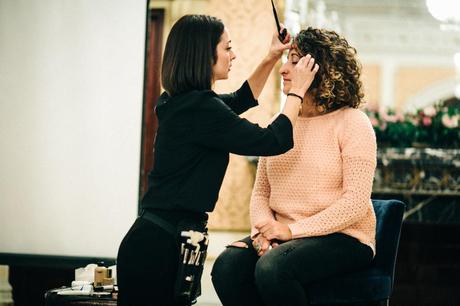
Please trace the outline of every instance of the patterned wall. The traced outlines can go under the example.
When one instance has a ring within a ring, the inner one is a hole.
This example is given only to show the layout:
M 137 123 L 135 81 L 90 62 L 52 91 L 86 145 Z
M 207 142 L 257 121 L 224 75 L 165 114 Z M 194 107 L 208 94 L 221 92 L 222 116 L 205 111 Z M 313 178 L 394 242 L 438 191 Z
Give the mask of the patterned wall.
M 217 82 L 215 90 L 219 92 L 227 92 L 237 89 L 243 81 L 247 79 L 251 73 L 267 53 L 272 33 L 276 30 L 269 1 L 251 0 L 209 0 L 208 14 L 221 18 L 229 31 L 232 41 L 232 45 L 237 57 L 233 64 L 229 80 Z M 245 157 L 232 155 L 225 179 L 222 186 L 218 202 L 215 211 L 210 215 L 209 226 L 212 229 L 239 230 L 247 230 L 249 226 L 249 204 L 255 173 L 255 167 L 249 163 Z M 244 114 L 245 117 L 264 126 L 278 109 L 279 86 L 278 65 L 268 80 L 266 86 L 259 99 L 260 106 Z

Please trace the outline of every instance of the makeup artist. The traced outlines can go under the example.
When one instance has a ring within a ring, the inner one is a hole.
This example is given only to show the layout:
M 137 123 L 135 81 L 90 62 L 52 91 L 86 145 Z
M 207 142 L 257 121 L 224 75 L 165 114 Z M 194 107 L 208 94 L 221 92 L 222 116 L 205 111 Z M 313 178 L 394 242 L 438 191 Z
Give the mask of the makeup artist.
M 179 263 L 178 231 L 191 229 L 200 232 L 206 232 L 207 212 L 211 212 L 214 208 L 229 159 L 229 153 L 266 156 L 284 153 L 293 147 L 293 127 L 296 123 L 302 100 L 313 79 L 318 67 L 310 56 L 303 57 L 292 71 L 292 84 L 283 109 L 266 129 L 237 116 L 248 109 L 257 105 L 257 100 L 273 67 L 284 51 L 290 48 L 290 38 L 289 33 L 282 43 L 274 32 L 269 52 L 246 82 L 234 93 L 218 95 L 212 89 L 215 81 L 227 79 L 235 57 L 229 31 L 219 19 L 204 15 L 185 15 L 174 24 L 168 37 L 164 53 L 161 74 L 162 84 L 165 90 L 158 100 L 156 111 L 159 123 L 154 152 L 155 164 L 149 176 L 149 188 L 141 203 L 144 212 L 134 223 L 120 245 L 117 261 L 117 271 L 119 291 L 118 305 L 190 305 L 191 301 L 178 300 L 174 289 Z

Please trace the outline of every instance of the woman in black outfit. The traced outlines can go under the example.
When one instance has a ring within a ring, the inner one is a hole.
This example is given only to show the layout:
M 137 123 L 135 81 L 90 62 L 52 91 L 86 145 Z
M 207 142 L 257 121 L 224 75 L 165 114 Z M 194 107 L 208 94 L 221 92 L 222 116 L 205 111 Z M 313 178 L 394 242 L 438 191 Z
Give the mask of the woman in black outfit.
M 229 159 L 229 153 L 266 156 L 284 153 L 293 147 L 292 128 L 296 120 L 301 101 L 297 96 L 303 97 L 311 83 L 318 67 L 310 56 L 302 58 L 293 74 L 291 90 L 281 114 L 265 129 L 237 116 L 257 104 L 257 99 L 273 67 L 284 51 L 290 47 L 289 34 L 283 42 L 278 41 L 278 33 L 274 33 L 269 53 L 250 77 L 235 93 L 218 95 L 211 89 L 215 81 L 227 78 L 235 55 L 232 50 L 228 31 L 220 20 L 206 15 L 186 15 L 177 21 L 169 34 L 164 53 L 161 75 L 164 92 L 159 98 L 156 109 L 159 125 L 155 142 L 155 165 L 149 176 L 149 188 L 141 203 L 143 211 L 124 238 L 119 249 L 117 261 L 117 272 L 119 292 L 118 305 L 125 306 L 155 305 L 159 306 L 180 305 L 190 305 L 190 301 L 179 301 L 174 294 L 175 281 L 179 265 L 180 248 L 178 240 L 181 230 L 194 230 L 202 232 L 206 230 L 207 212 L 211 212 L 214 208 Z

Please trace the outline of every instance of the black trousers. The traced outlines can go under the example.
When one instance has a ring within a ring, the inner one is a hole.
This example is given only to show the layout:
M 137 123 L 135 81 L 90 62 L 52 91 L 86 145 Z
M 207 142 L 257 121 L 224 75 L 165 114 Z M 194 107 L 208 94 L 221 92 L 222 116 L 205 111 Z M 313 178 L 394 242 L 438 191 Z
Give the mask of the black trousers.
M 119 290 L 118 301 L 118 305 L 123 306 L 170 306 L 175 305 L 173 301 L 173 290 L 178 264 L 179 252 L 175 238 L 169 233 L 160 227 L 142 218 L 138 218 L 124 238 L 119 248 L 117 259 L 117 279 Z
M 372 249 L 352 237 L 339 233 L 335 233 L 326 236 L 296 239 L 284 243 L 268 252 L 261 257 L 257 256 L 249 237 L 240 240 L 248 244 L 248 248 L 242 248 L 230 246 L 216 259 L 212 272 L 212 282 L 220 299 L 224 306 L 239 306 L 248 305 L 255 306 L 259 305 L 282 306 L 288 305 L 293 306 L 308 305 L 308 299 L 305 288 L 311 283 L 332 276 L 356 270 L 367 265 L 371 262 L 373 255 Z

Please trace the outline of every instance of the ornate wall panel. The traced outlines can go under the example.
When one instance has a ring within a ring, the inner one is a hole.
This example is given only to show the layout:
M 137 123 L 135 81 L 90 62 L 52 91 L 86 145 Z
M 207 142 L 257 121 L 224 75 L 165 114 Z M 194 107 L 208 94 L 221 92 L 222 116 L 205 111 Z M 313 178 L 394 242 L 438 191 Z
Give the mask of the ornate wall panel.
M 232 0 L 209 0 L 208 13 L 222 19 L 229 31 L 233 48 L 237 57 L 233 64 L 229 80 L 217 82 L 215 90 L 219 92 L 228 92 L 237 89 L 249 76 L 267 53 L 271 40 L 271 36 L 275 28 L 271 8 L 269 1 L 251 0 L 238 1 Z M 245 157 L 232 155 L 230 162 L 215 211 L 210 216 L 209 225 L 210 229 L 245 230 L 249 229 L 249 202 L 254 180 L 255 167 L 248 163 Z M 260 106 L 243 114 L 247 119 L 265 126 L 274 113 L 278 111 L 279 105 L 276 101 L 280 91 L 279 86 L 278 65 L 268 80 L 266 86 L 259 99 Z

